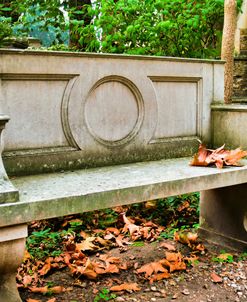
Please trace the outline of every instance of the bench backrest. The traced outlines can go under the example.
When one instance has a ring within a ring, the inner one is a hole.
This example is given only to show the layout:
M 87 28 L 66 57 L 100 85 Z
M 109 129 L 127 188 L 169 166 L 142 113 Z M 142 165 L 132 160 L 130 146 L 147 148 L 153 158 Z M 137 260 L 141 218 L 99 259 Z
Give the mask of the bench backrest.
M 191 155 L 196 149 L 198 137 L 209 144 L 211 138 L 210 127 L 210 103 L 223 99 L 223 63 L 218 61 L 136 56 L 27 51 L 0 50 L 0 77 L 1 91 L 0 96 L 1 112 L 10 116 L 4 135 L 5 151 L 3 155 L 4 164 L 8 174 L 26 174 L 87 167 L 187 156 Z

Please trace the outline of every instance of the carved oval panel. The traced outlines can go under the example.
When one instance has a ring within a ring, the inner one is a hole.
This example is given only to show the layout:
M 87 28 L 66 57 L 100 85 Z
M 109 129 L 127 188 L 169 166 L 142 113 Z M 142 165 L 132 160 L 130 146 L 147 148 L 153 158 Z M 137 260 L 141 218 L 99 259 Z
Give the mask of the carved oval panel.
M 134 84 L 126 78 L 118 76 L 108 76 L 98 81 L 91 89 L 86 100 L 84 112 L 85 116 L 85 120 L 89 133 L 99 142 L 105 145 L 112 146 L 116 146 L 125 144 L 132 140 L 137 135 L 142 123 L 144 115 L 144 110 L 143 101 L 140 92 Z

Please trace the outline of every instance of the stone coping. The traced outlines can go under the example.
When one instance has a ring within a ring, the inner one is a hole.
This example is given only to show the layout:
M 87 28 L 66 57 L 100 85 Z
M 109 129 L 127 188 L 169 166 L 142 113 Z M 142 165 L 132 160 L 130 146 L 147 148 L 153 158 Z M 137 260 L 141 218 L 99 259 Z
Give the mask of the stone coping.
M 38 50 L 8 49 L 0 48 L 0 54 L 11 54 L 34 55 L 53 56 L 76 57 L 86 57 L 105 58 L 118 59 L 141 60 L 158 60 L 176 62 L 180 62 L 203 63 L 207 63 L 211 64 L 215 63 L 224 65 L 225 61 L 214 59 L 207 59 L 187 58 L 173 57 L 159 56 L 137 55 L 119 54 L 97 53 L 84 52 L 58 51 Z
M 240 112 L 247 111 L 247 104 L 241 104 L 233 103 L 229 104 L 219 103 L 215 103 L 211 105 L 211 109 L 214 111 L 229 111 Z
M 86 169 L 60 173 L 54 173 L 31 176 L 25 176 L 11 179 L 13 183 L 20 192 L 20 201 L 15 203 L 3 204 L 0 205 L 0 227 L 11 225 L 20 224 L 34 220 L 38 220 L 85 212 L 100 209 L 172 196 L 191 192 L 200 191 L 239 184 L 247 182 L 247 160 L 243 160 L 244 167 L 227 167 L 222 169 L 218 169 L 213 167 L 191 167 L 189 164 L 191 158 L 179 158 L 177 159 L 162 160 L 151 162 L 146 162 L 130 164 L 92 169 Z

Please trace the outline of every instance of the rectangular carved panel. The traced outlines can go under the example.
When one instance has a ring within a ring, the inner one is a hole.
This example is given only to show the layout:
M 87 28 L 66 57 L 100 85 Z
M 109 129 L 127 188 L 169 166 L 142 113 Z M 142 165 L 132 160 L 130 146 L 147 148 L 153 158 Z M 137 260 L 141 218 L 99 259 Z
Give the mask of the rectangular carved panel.
M 153 140 L 165 140 L 170 138 L 199 136 L 199 127 L 198 120 L 199 110 L 199 106 L 198 83 L 197 79 L 188 79 L 186 82 L 186 78 L 180 79 L 151 77 L 154 87 L 157 99 L 158 108 L 157 123 L 156 129 L 154 135 Z
M 64 93 L 68 80 L 62 79 L 55 79 L 47 77 L 43 79 L 35 78 L 35 75 L 29 75 L 28 77 L 24 75 L 19 75 L 19 78 L 15 77 L 7 77 L 2 79 L 2 92 L 4 101 L 3 106 L 3 111 L 11 117 L 11 119 L 6 128 L 5 135 L 5 150 L 17 150 L 33 148 L 44 148 L 51 147 L 68 146 L 68 144 L 63 131 L 61 117 L 61 105 Z

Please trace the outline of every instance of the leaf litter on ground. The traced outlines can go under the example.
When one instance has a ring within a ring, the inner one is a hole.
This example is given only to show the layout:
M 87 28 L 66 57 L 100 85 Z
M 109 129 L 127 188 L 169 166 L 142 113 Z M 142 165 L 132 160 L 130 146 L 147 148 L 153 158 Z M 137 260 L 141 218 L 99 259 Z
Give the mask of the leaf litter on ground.
M 141 217 L 127 217 L 125 212 L 118 213 L 118 221 L 114 227 L 108 227 L 104 229 L 92 229 L 80 230 L 77 234 L 73 231 L 66 233 L 63 237 L 63 248 L 62 252 L 59 256 L 36 260 L 30 253 L 26 252 L 24 261 L 22 265 L 18 270 L 17 279 L 18 287 L 29 289 L 32 292 L 41 293 L 58 294 L 70 290 L 58 285 L 50 287 L 46 284 L 45 277 L 55 271 L 67 267 L 72 275 L 76 278 L 79 285 L 79 279 L 100 280 L 101 276 L 106 275 L 113 276 L 120 273 L 121 271 L 125 271 L 133 269 L 140 280 L 147 280 L 150 284 L 163 279 L 171 278 L 173 273 L 177 271 L 186 271 L 188 268 L 187 264 L 199 259 L 194 253 L 199 253 L 205 248 L 197 249 L 198 244 L 198 237 L 196 233 L 187 232 L 179 233 L 175 233 L 175 242 L 180 242 L 191 248 L 191 255 L 184 256 L 176 250 L 175 244 L 165 242 L 160 246 L 165 249 L 163 258 L 141 265 L 135 263 L 131 265 L 119 257 L 113 257 L 108 250 L 113 247 L 118 247 L 122 251 L 126 251 L 122 248 L 128 248 L 133 242 L 141 240 L 145 242 L 154 242 L 160 238 L 160 234 L 165 230 L 165 227 Z M 127 291 L 129 290 L 138 291 L 140 287 L 137 283 L 129 283 L 119 284 L 115 286 L 112 284 L 110 291 Z M 178 208 L 178 212 L 183 211 L 187 211 L 190 207 L 187 200 L 185 205 L 182 210 Z M 66 220 L 63 224 L 66 226 L 70 223 Z M 72 222 L 79 222 L 76 219 Z

